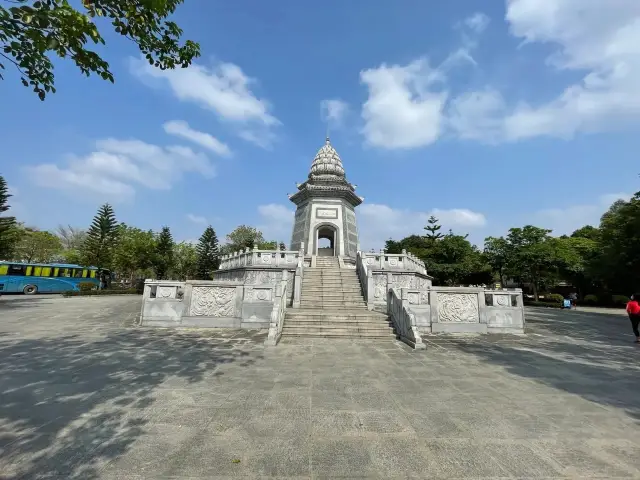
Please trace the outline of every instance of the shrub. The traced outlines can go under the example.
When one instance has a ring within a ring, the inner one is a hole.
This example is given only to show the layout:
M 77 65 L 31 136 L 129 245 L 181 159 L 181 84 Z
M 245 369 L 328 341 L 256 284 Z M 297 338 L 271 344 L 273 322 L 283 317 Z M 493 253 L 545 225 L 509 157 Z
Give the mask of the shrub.
M 114 295 L 139 295 L 138 291 L 135 289 L 116 289 L 118 290 L 110 289 L 105 289 L 101 290 L 77 291 L 70 291 L 63 293 L 63 297 L 84 296 L 91 296 Z
M 545 294 L 544 299 L 545 302 L 554 303 L 561 305 L 563 304 L 564 298 L 561 294 L 553 293 L 551 294 Z
M 587 305 L 594 305 L 598 304 L 599 300 L 597 296 L 592 294 L 589 294 L 585 296 L 583 300 L 583 303 Z
M 535 307 L 539 307 L 558 308 L 562 305 L 557 303 L 559 302 L 539 301 L 535 302 L 537 301 L 527 300 L 525 298 L 524 303 L 525 306 Z
M 629 297 L 622 295 L 613 295 L 612 298 L 612 304 L 615 306 L 624 306 L 630 301 Z
M 85 292 L 93 290 L 97 288 L 97 287 L 94 283 L 90 282 L 80 282 L 78 285 L 79 289 L 81 292 Z

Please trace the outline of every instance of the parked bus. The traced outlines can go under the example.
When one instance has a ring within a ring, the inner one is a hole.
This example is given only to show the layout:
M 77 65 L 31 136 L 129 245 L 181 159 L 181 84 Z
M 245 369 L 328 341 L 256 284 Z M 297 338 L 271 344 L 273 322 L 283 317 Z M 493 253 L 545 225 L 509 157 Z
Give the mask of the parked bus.
M 47 293 L 61 293 L 66 291 L 79 290 L 79 282 L 89 282 L 99 286 L 101 272 L 95 267 L 84 267 L 73 264 L 38 264 L 0 261 L 0 293 L 22 293 L 26 294 Z

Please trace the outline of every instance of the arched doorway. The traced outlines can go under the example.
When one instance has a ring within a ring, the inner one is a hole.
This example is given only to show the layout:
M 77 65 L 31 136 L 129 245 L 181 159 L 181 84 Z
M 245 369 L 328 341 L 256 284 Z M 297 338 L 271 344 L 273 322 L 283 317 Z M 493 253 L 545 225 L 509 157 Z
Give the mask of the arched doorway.
M 337 236 L 336 228 L 326 225 L 318 227 L 316 242 L 317 249 L 316 254 L 319 256 L 336 256 L 337 254 L 336 250 Z

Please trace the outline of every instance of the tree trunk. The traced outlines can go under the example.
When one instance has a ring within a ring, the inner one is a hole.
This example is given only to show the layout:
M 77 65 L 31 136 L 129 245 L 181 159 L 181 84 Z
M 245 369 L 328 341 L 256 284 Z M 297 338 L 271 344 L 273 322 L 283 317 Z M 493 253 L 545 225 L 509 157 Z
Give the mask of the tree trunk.
M 537 282 L 535 279 L 532 283 L 532 284 L 534 299 L 536 302 L 539 301 L 539 297 L 538 290 Z

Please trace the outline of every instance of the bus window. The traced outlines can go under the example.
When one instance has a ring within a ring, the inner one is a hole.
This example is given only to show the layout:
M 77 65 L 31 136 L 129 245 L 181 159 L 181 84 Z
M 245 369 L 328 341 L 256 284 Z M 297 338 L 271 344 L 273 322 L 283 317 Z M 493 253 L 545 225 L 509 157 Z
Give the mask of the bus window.
M 96 276 L 96 272 L 95 270 L 91 270 L 90 274 L 90 278 L 95 278 Z
M 87 269 L 83 269 L 82 272 L 82 278 L 87 278 L 89 274 L 89 271 Z
M 26 271 L 25 275 L 27 276 L 31 276 L 32 274 L 33 267 L 32 266 L 28 266 L 26 267 Z
M 74 269 L 73 273 L 73 277 L 76 278 L 83 278 L 83 270 L 81 269 Z
M 64 268 L 57 268 L 58 272 L 56 276 L 59 277 L 70 277 L 71 275 L 72 269 Z
M 6 275 L 8 272 L 8 265 L 4 264 L 6 265 L 0 265 L 0 275 Z
M 52 268 L 50 267 L 42 267 L 42 269 L 41 276 L 46 277 L 50 277 Z
M 36 266 L 34 269 L 33 276 L 41 276 L 42 271 L 42 267 Z
M 9 269 L 7 274 L 10 276 L 24 276 L 25 274 L 26 266 L 24 265 L 9 265 Z

